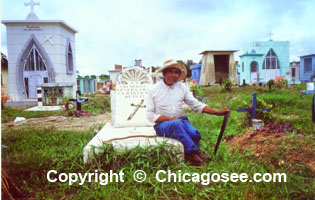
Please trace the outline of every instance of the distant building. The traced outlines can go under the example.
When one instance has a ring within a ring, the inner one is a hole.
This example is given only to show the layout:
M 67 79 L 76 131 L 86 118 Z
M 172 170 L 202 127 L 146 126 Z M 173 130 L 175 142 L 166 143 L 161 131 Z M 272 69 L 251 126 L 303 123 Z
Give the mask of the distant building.
M 311 81 L 311 76 L 314 82 L 315 80 L 315 54 L 311 54 L 309 55 L 305 55 L 300 57 L 300 81 L 303 82 L 307 82 Z
M 300 62 L 298 61 L 292 61 L 294 62 L 290 62 L 290 68 L 289 81 L 295 84 L 299 83 L 300 81 Z
M 240 80 L 241 84 L 245 83 L 250 84 L 257 82 L 262 82 L 266 83 L 271 79 L 275 79 L 276 75 L 277 76 L 285 75 L 287 80 L 290 78 L 286 75 L 290 72 L 289 59 L 289 41 L 276 41 L 271 40 L 267 41 L 256 41 L 249 45 L 244 49 L 244 53 L 240 57 Z
M 122 70 L 122 65 L 117 65 L 116 63 L 115 68 L 114 70 L 109 70 L 108 73 L 109 71 L 110 80 L 113 81 L 111 82 L 115 84 L 116 82 L 117 77 Z
M 201 66 L 203 65 L 199 64 L 195 64 L 197 65 L 192 65 L 190 66 L 191 72 L 191 76 L 192 80 L 195 80 L 199 85 L 200 79 Z
M 163 75 L 161 71 L 160 73 L 160 69 L 163 68 L 158 66 L 156 67 L 151 67 L 151 75 L 153 83 L 155 83 L 159 82 L 163 80 Z
M 95 87 L 96 81 L 97 80 L 93 78 L 88 76 L 84 76 L 86 77 L 77 77 L 77 91 L 80 91 L 82 95 L 83 94 L 94 93 L 96 89 Z
M 76 83 L 75 35 L 77 31 L 61 20 L 40 20 L 34 12 L 34 6 L 39 4 L 32 1 L 27 4 L 31 7 L 31 11 L 28 15 L 25 20 L 2 20 L 2 23 L 6 26 L 7 36 L 8 68 L 8 84 L 9 94 L 14 101 L 23 101 L 32 99 L 37 101 L 37 87 L 45 88 L 42 92 L 44 97 L 51 95 L 58 96 L 57 102 L 52 102 L 58 104 L 63 98 L 63 96 L 71 96 L 75 95 Z
M 210 51 L 205 51 L 199 54 L 203 54 L 202 61 L 200 80 L 200 85 L 203 86 L 212 85 L 217 84 L 223 82 L 227 79 L 229 78 L 230 80 L 235 81 L 236 79 L 236 69 L 234 57 L 234 53 L 238 50 L 225 50 L 221 51 L 217 50 L 212 50 Z

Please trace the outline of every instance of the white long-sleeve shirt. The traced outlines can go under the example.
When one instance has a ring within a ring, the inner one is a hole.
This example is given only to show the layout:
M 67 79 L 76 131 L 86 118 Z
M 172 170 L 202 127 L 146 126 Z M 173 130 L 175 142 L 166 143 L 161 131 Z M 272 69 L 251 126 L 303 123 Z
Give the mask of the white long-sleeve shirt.
M 156 84 L 148 91 L 147 104 L 146 106 L 147 110 L 147 119 L 154 123 L 160 116 L 175 117 L 179 117 L 183 115 L 182 109 L 182 103 L 183 101 L 188 105 L 195 111 L 202 113 L 202 111 L 206 105 L 200 102 L 195 98 L 194 98 L 192 94 L 184 84 L 180 82 L 177 82 L 171 86 L 165 85 L 164 81 L 160 81 L 160 82 Z

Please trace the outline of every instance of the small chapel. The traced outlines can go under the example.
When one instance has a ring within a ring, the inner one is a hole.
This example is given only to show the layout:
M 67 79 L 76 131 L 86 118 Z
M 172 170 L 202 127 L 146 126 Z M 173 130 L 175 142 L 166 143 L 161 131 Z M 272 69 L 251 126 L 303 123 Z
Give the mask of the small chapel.
M 2 20 L 2 23 L 6 26 L 7 38 L 8 75 L 8 81 L 7 85 L 10 97 L 15 101 L 35 100 L 37 98 L 38 88 L 41 88 L 43 97 L 53 95 L 60 99 L 66 96 L 75 96 L 76 88 L 76 79 L 75 34 L 79 32 L 61 20 L 40 20 L 34 12 L 34 6 L 40 6 L 38 2 L 31 1 L 24 6 L 30 6 L 30 11 L 25 20 Z M 55 101 L 54 103 L 59 103 Z
M 289 41 L 274 41 L 271 39 L 268 41 L 257 41 L 253 42 L 244 48 L 243 54 L 239 56 L 240 58 L 240 67 L 239 71 L 240 75 L 240 84 L 266 83 L 271 79 L 275 79 L 277 75 L 278 76 L 285 76 L 285 79 L 289 80 L 290 69 L 289 56 Z

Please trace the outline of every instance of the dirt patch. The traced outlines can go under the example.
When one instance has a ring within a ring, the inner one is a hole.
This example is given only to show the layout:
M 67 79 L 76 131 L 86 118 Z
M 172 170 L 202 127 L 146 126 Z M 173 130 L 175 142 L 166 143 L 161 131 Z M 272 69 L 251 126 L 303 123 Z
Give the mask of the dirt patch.
M 75 115 L 71 116 L 52 116 L 37 118 L 33 118 L 27 119 L 24 121 L 16 123 L 12 122 L 4 123 L 3 122 L 1 127 L 3 131 L 9 128 L 17 129 L 28 128 L 46 128 L 53 127 L 57 129 L 58 130 L 68 130 L 83 131 L 87 131 L 94 127 L 98 126 L 99 125 L 105 124 L 110 121 L 110 113 L 104 113 L 106 114 L 92 115 L 80 115 L 80 117 L 76 117 Z
M 277 168 L 279 168 L 283 165 L 289 165 L 292 169 L 298 164 L 302 164 L 306 166 L 313 172 L 315 172 L 315 142 L 313 138 L 307 137 L 305 136 L 306 134 L 300 131 L 295 131 L 297 136 L 293 137 L 289 135 L 288 136 L 288 132 L 292 133 L 292 129 L 290 124 L 272 124 L 263 128 L 256 130 L 247 129 L 244 133 L 238 136 L 232 136 L 227 139 L 227 144 L 233 148 L 238 148 L 242 151 L 246 149 L 255 153 L 255 155 L 250 157 L 250 159 L 257 160 L 259 159 L 264 161 L 265 163 L 272 164 Z

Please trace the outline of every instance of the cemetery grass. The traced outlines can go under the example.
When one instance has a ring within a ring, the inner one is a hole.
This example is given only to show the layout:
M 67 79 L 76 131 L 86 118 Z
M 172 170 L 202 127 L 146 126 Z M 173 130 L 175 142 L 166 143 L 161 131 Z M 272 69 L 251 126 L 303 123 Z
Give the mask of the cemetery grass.
M 25 111 L 26 108 L 18 108 L 6 107 L 2 110 L 1 111 L 1 122 L 4 123 L 12 121 L 17 117 L 23 117 L 27 119 L 30 118 L 37 118 L 49 116 L 55 116 L 66 115 L 66 113 L 62 111 L 37 111 L 39 112 L 31 111 Z
M 32 118 L 38 118 L 50 116 L 66 116 L 68 112 L 62 111 L 25 111 L 26 108 L 21 108 L 5 107 L 1 112 L 1 122 L 4 123 L 12 121 L 17 117 L 23 117 L 27 119 Z M 110 99 L 108 96 L 100 94 L 90 94 L 92 95 L 88 95 L 89 101 L 82 104 L 82 111 L 83 111 L 94 114 L 102 114 L 106 112 L 110 112 Z M 73 111 L 76 109 L 74 108 L 73 108 L 68 111 Z
M 315 196 L 314 173 L 302 162 L 292 165 L 285 163 L 280 166 L 275 166 L 272 161 L 276 163 L 296 149 L 302 149 L 306 146 L 311 147 L 306 149 L 308 155 L 314 155 L 314 132 L 315 128 L 311 121 L 310 104 L 311 106 L 311 95 L 300 96 L 297 90 L 275 90 L 271 92 L 265 91 L 257 96 L 263 98 L 274 106 L 272 113 L 276 121 L 291 121 L 296 129 L 302 129 L 306 134 L 298 136 L 295 132 L 285 133 L 288 139 L 283 140 L 277 149 L 271 154 L 259 159 L 255 158 L 256 152 L 235 146 L 231 147 L 224 141 L 233 135 L 237 137 L 250 130 L 243 126 L 244 114 L 235 111 L 237 107 L 243 106 L 244 101 L 250 101 L 252 92 L 256 91 L 256 87 L 240 88 L 235 89 L 230 93 L 222 93 L 218 87 L 204 89 L 207 99 L 206 103 L 215 108 L 227 107 L 230 101 L 233 101 L 232 112 L 225 131 L 225 135 L 216 157 L 212 154 L 218 137 L 223 118 L 218 116 L 204 115 L 188 111 L 184 113 L 190 118 L 191 122 L 202 134 L 201 149 L 211 157 L 212 161 L 200 166 L 193 166 L 189 163 L 181 162 L 163 146 L 146 149 L 137 148 L 126 152 L 113 152 L 110 146 L 103 146 L 104 153 L 97 157 L 92 165 L 83 165 L 82 154 L 83 147 L 93 138 L 93 129 L 85 132 L 69 131 L 59 131 L 55 129 L 28 129 L 16 130 L 10 129 L 2 130 L 2 144 L 7 145 L 7 149 L 2 150 L 2 166 L 20 189 L 24 192 L 27 197 L 32 197 L 36 199 L 167 199 L 311 199 Z M 183 173 L 247 173 L 250 177 L 255 173 L 287 173 L 287 182 L 271 183 L 211 182 L 205 185 L 198 183 L 169 182 L 160 183 L 155 180 L 155 173 L 159 170 L 171 170 L 175 172 L 179 170 Z M 82 185 L 75 183 L 70 186 L 66 183 L 57 182 L 49 183 L 46 178 L 46 174 L 51 168 L 59 172 L 69 173 L 104 172 L 124 170 L 124 183 L 113 182 L 103 186 L 97 183 L 86 183 Z M 144 170 L 147 174 L 147 180 L 139 184 L 132 179 L 133 172 L 139 169 Z

